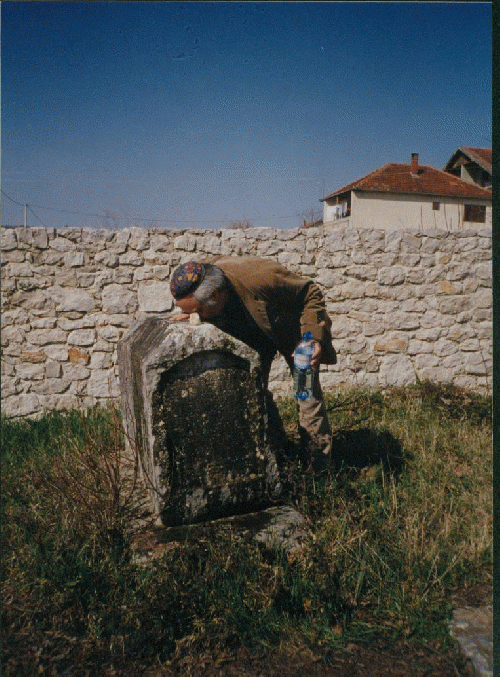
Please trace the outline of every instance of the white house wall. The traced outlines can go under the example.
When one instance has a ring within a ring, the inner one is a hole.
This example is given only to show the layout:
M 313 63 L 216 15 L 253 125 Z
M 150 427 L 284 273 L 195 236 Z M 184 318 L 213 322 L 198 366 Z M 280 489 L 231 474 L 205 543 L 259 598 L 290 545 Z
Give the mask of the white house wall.
M 464 204 L 486 205 L 486 220 L 485 227 L 491 227 L 492 223 L 491 201 L 473 199 L 457 198 L 446 198 L 418 196 L 400 196 L 377 193 L 363 193 L 351 192 L 351 211 L 349 219 L 349 226 L 355 228 L 382 229 L 386 231 L 405 230 L 427 230 L 431 229 L 454 230 L 482 225 L 463 221 Z M 335 206 L 324 202 L 324 224 L 341 224 L 333 218 Z M 439 210 L 432 210 L 433 202 L 440 202 Z

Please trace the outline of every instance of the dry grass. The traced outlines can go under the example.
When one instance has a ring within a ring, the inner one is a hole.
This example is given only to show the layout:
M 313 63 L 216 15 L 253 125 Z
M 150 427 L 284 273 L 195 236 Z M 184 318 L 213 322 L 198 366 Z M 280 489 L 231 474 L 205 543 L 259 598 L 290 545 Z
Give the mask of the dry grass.
M 328 400 L 338 456 L 337 470 L 327 481 L 297 479 L 302 490 L 295 500 L 309 522 L 313 536 L 307 546 L 291 560 L 235 538 L 234 534 L 208 525 L 203 537 L 190 538 L 144 568 L 135 564 L 130 547 L 135 525 L 144 517 L 144 501 L 133 463 L 124 475 L 123 441 L 117 412 L 97 409 L 86 413 L 51 414 L 36 422 L 2 421 L 2 526 L 4 675 L 41 674 L 73 675 L 144 674 L 146 670 L 191 652 L 230 652 L 241 646 L 276 646 L 285 639 L 314 647 L 343 648 L 351 641 L 368 643 L 381 638 L 430 643 L 444 651 L 448 645 L 447 621 L 454 595 L 491 581 L 492 535 L 492 464 L 490 399 L 449 387 L 421 384 L 408 389 L 329 395 Z M 286 427 L 295 427 L 295 405 L 284 399 L 279 404 Z

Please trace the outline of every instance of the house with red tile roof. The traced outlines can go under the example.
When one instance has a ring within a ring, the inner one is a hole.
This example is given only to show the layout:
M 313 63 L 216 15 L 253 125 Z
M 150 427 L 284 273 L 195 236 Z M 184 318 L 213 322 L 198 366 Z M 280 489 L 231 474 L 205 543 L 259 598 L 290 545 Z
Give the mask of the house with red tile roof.
M 337 225 L 348 225 L 354 228 L 393 230 L 427 230 L 431 229 L 458 230 L 483 225 L 491 227 L 492 190 L 456 175 L 458 167 L 466 167 L 469 163 L 461 161 L 462 155 L 450 159 L 450 171 L 419 164 L 418 153 L 412 153 L 410 164 L 389 163 L 323 197 L 323 222 L 324 226 Z

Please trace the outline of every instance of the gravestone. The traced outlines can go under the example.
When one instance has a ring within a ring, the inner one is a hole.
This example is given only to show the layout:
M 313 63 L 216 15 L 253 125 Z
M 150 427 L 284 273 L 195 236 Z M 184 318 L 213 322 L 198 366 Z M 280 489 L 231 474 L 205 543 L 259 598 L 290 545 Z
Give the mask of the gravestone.
M 281 492 L 277 462 L 280 433 L 271 425 L 269 396 L 263 384 L 259 356 L 254 350 L 208 323 L 195 326 L 182 322 L 173 322 L 162 316 L 152 316 L 138 322 L 125 334 L 118 347 L 118 359 L 123 421 L 128 445 L 138 451 L 144 481 L 150 489 L 153 510 L 166 526 L 189 524 L 255 511 L 275 504 Z

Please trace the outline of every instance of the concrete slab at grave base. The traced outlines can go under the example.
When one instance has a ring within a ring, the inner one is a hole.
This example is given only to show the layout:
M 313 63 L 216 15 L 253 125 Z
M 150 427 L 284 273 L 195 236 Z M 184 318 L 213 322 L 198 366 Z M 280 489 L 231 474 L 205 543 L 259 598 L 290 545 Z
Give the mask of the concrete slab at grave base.
M 132 546 L 134 562 L 145 567 L 152 560 L 162 558 L 166 550 L 177 547 L 185 542 L 188 533 L 192 539 L 200 539 L 207 535 L 215 539 L 218 533 L 230 531 L 236 536 L 249 542 L 254 542 L 267 549 L 281 549 L 288 555 L 294 554 L 305 545 L 309 536 L 309 532 L 306 520 L 300 513 L 291 506 L 283 505 L 265 509 L 257 512 L 230 517 L 197 525 L 181 526 L 167 528 L 159 526 L 147 530 L 135 536 Z
M 170 321 L 160 315 L 137 322 L 125 335 L 119 345 L 118 353 L 123 422 L 129 445 L 136 446 L 141 462 L 143 477 L 150 489 L 153 511 L 167 526 L 194 523 L 257 510 L 272 504 L 281 493 L 276 457 L 280 434 L 270 424 L 270 403 L 262 381 L 259 355 L 248 346 L 207 323 L 196 326 Z

